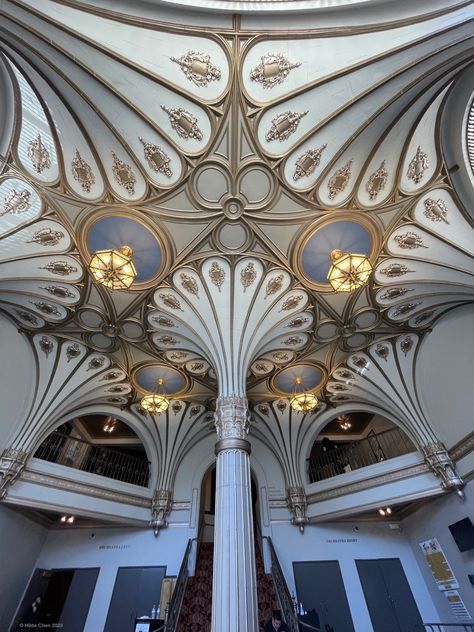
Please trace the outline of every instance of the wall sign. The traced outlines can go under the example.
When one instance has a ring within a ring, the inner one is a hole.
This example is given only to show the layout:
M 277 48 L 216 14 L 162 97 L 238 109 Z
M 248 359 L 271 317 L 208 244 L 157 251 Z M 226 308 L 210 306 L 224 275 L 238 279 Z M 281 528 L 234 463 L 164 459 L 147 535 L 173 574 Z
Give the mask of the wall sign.
M 430 567 L 433 576 L 440 591 L 447 591 L 459 588 L 459 585 L 441 547 L 436 539 L 435 538 L 422 542 L 420 544 L 427 562 Z
M 444 592 L 444 593 L 448 601 L 451 610 L 456 619 L 463 621 L 471 621 L 471 617 L 458 591 L 456 590 L 448 590 Z

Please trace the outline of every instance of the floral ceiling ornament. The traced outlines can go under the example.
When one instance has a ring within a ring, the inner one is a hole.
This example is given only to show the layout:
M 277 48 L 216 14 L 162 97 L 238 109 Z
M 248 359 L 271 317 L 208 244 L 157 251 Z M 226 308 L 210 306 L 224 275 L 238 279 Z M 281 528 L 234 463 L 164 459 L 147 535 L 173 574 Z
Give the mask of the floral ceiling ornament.
M 294 346 L 300 344 L 305 341 L 304 340 L 304 339 L 298 336 L 291 336 L 285 340 L 284 344 L 288 346 Z
M 101 369 L 104 365 L 106 360 L 104 356 L 96 356 L 91 359 L 88 365 L 88 367 L 87 371 Z
M 270 278 L 266 286 L 266 291 L 264 299 L 273 294 L 274 294 L 280 290 L 283 284 L 284 277 L 282 273 Z
M 429 311 L 424 313 L 417 316 L 414 321 L 416 326 L 420 325 L 431 318 L 434 314 L 436 312 L 432 311 Z
M 278 362 L 285 362 L 289 360 L 289 357 L 287 353 L 280 351 L 273 353 L 273 358 Z
M 160 147 L 154 144 L 147 142 L 140 136 L 139 139 L 144 147 L 144 155 L 150 168 L 155 172 L 163 174 L 169 178 L 173 175 L 170 166 L 171 159 Z
M 368 181 L 366 185 L 366 189 L 369 194 L 370 200 L 375 200 L 380 192 L 384 189 L 387 183 L 388 179 L 388 172 L 385 166 L 385 159 L 376 171 L 371 174 Z
M 265 136 L 267 142 L 278 140 L 281 142 L 285 140 L 296 131 L 301 119 L 308 114 L 308 110 L 301 113 L 292 111 L 287 111 L 276 116 L 272 120 L 272 124 Z
M 420 247 L 429 248 L 423 242 L 423 238 L 411 230 L 403 234 L 396 235 L 394 239 L 398 244 L 400 248 L 407 249 L 415 249 Z
M 285 326 L 291 328 L 300 327 L 304 325 L 305 323 L 309 321 L 308 317 L 301 316 L 297 316 L 297 317 L 288 322 L 289 323 Z
M 55 261 L 50 262 L 44 266 L 37 268 L 39 269 L 43 269 L 60 276 L 67 276 L 73 272 L 77 272 L 77 267 L 72 266 L 65 261 L 61 260 Z
M 51 167 L 51 160 L 50 155 L 42 140 L 41 136 L 39 133 L 36 139 L 30 141 L 27 146 L 27 154 L 32 164 L 34 169 L 37 173 L 41 173 Z
M 95 183 L 95 177 L 90 166 L 80 155 L 79 151 L 76 149 L 75 157 L 73 159 L 71 163 L 71 169 L 74 179 L 79 182 L 83 191 L 90 193 L 92 187 Z
M 37 318 L 28 312 L 21 310 L 15 309 L 14 311 L 20 319 L 31 324 L 31 325 L 35 326 L 39 325 L 39 322 Z
M 292 63 L 280 53 L 268 53 L 261 58 L 261 62 L 250 73 L 251 80 L 262 84 L 264 88 L 268 89 L 282 83 L 286 78 L 291 70 L 299 67 L 301 64 L 300 62 Z
M 184 312 L 184 310 L 182 309 L 180 301 L 173 295 L 171 294 L 167 294 L 161 293 L 160 292 L 159 297 L 163 302 L 166 305 L 172 309 L 177 310 Z
M 61 316 L 61 312 L 58 310 L 56 306 L 51 304 L 40 301 L 30 301 L 31 305 L 32 304 L 39 310 L 43 313 L 47 315 Z
M 214 65 L 210 61 L 210 55 L 201 51 L 189 51 L 178 58 L 171 56 L 170 60 L 178 64 L 188 80 L 189 80 L 199 87 L 206 87 L 210 82 L 219 80 L 221 76 L 221 71 Z
M 427 218 L 434 222 L 439 222 L 441 221 L 447 224 L 451 223 L 446 219 L 447 215 L 448 208 L 445 202 L 441 199 L 436 200 L 429 198 L 424 201 L 424 208 L 425 206 L 424 214 Z
M 412 289 L 414 288 L 408 288 L 402 287 L 400 288 L 388 288 L 381 296 L 381 298 L 385 300 L 390 299 L 397 298 L 402 296 L 406 293 L 414 290 Z
M 12 189 L 9 195 L 5 199 L 3 207 L 3 211 L 0 213 L 0 217 L 6 214 L 18 215 L 29 210 L 30 206 L 30 201 L 31 195 L 28 190 L 24 189 L 18 192 L 14 189 Z
M 288 311 L 298 306 L 301 301 L 304 298 L 303 295 L 293 295 L 289 297 L 283 302 L 283 303 L 279 312 L 284 311 Z
M 285 400 L 279 400 L 276 405 L 279 411 L 282 413 L 286 410 L 287 406 L 287 404 Z
M 412 337 L 411 336 L 407 336 L 400 342 L 400 347 L 405 356 L 405 358 L 413 346 L 414 342 Z
M 185 290 L 194 295 L 199 299 L 199 290 L 198 285 L 195 279 L 191 276 L 184 273 L 180 273 L 181 285 Z
M 251 286 L 254 282 L 256 278 L 257 274 L 255 270 L 254 264 L 253 262 L 249 262 L 244 269 L 241 270 L 240 277 L 242 285 L 244 289 L 245 294 L 246 289 Z
M 396 317 L 407 314 L 413 311 L 417 306 L 421 305 L 421 303 L 420 302 L 414 303 L 410 302 L 410 303 L 403 304 L 396 307 L 393 313 L 394 316 Z
M 168 345 L 166 346 L 177 344 L 177 340 L 173 337 L 169 335 L 162 335 L 158 340 L 161 344 Z
M 410 272 L 415 272 L 408 268 L 405 264 L 397 263 L 390 263 L 387 267 L 380 270 L 381 273 L 391 278 L 395 277 L 402 276 Z
M 341 192 L 345 189 L 349 181 L 352 174 L 351 168 L 353 161 L 352 158 L 347 164 L 340 168 L 336 170 L 329 180 L 327 185 L 329 190 L 329 198 L 332 200 Z
M 218 288 L 219 292 L 221 292 L 221 288 L 225 280 L 225 272 L 223 268 L 219 264 L 217 261 L 212 262 L 212 263 L 208 273 L 210 279 L 213 284 Z
M 46 227 L 32 234 L 32 238 L 25 243 L 35 243 L 42 246 L 47 247 L 57 245 L 64 236 L 64 232 L 54 230 L 49 227 Z
M 429 168 L 430 164 L 426 153 L 422 151 L 420 146 L 418 146 L 416 153 L 412 160 L 410 161 L 407 172 L 407 177 L 412 180 L 417 184 L 422 180 L 425 170 Z
M 116 154 L 112 150 L 113 159 L 112 172 L 115 179 L 117 183 L 121 186 L 125 188 L 129 195 L 133 195 L 135 192 L 136 177 L 132 170 L 130 166 L 122 160 L 118 158 Z
M 352 356 L 352 361 L 355 366 L 359 369 L 367 369 L 368 367 L 368 362 L 366 358 L 362 356 Z
M 326 143 L 318 149 L 308 150 L 302 155 L 298 159 L 295 164 L 296 166 L 293 176 L 293 180 L 296 181 L 303 177 L 307 177 L 313 173 L 315 169 L 319 166 L 322 154 L 327 145 Z
M 182 138 L 186 139 L 193 138 L 199 141 L 203 140 L 203 135 L 197 124 L 197 117 L 182 108 L 171 108 L 161 105 L 161 107 L 168 115 L 173 130 Z
M 76 296 L 74 292 L 70 291 L 68 288 L 61 286 L 40 286 L 40 290 L 41 289 L 47 290 L 49 294 L 62 298 L 73 298 Z
M 152 320 L 162 326 L 173 328 L 171 327 L 176 327 L 175 323 L 169 318 L 162 315 L 158 315 L 160 316 L 156 316 L 152 317 Z
M 42 336 L 40 340 L 39 345 L 41 350 L 45 355 L 47 359 L 52 352 L 54 348 L 53 342 L 47 337 L 46 336 Z
M 375 353 L 385 361 L 387 361 L 387 360 L 389 356 L 389 348 L 385 345 L 380 343 L 376 345 Z

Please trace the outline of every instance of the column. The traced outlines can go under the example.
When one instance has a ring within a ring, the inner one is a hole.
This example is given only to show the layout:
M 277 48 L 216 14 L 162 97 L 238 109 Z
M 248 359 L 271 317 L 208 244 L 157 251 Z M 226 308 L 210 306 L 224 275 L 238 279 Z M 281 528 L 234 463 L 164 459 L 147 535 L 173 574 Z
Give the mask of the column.
M 215 448 L 217 458 L 216 471 L 216 491 L 214 545 L 214 558 L 212 604 L 212 632 L 258 632 L 258 616 L 251 488 L 250 465 L 249 461 L 250 445 L 246 438 L 248 431 L 248 415 L 247 400 L 243 397 L 232 396 L 218 398 L 215 423 L 218 435 L 218 441 Z

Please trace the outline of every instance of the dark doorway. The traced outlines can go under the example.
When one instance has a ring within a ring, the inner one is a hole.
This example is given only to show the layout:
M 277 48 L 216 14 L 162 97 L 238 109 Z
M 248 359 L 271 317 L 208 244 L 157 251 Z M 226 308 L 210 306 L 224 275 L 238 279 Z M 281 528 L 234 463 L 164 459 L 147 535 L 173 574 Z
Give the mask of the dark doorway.
M 399 559 L 378 559 L 374 560 L 355 560 L 373 626 L 375 632 L 417 632 L 422 621 L 401 563 Z
M 305 622 L 326 632 L 354 632 L 354 628 L 343 581 L 338 561 L 312 561 L 308 562 L 293 562 L 293 565 L 298 601 L 307 613 L 304 617 Z

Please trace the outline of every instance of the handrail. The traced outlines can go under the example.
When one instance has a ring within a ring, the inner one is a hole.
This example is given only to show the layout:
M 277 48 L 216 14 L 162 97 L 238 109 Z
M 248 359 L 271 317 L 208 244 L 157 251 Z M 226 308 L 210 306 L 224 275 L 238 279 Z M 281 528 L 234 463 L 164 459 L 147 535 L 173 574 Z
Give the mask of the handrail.
M 302 626 L 307 629 L 317 632 L 321 632 L 321 630 L 306 623 L 299 620 L 295 612 L 293 600 L 290 593 L 271 539 L 268 535 L 262 537 L 267 540 L 269 547 L 271 559 L 271 571 L 273 580 L 283 617 L 291 632 L 300 632 Z
M 178 621 L 189 575 L 188 564 L 193 542 L 196 539 L 189 539 L 180 568 L 166 617 L 166 620 L 164 628 L 165 632 L 174 632 L 176 628 Z
M 456 632 L 474 632 L 474 623 L 443 623 L 439 622 L 437 623 L 423 623 L 416 626 L 420 631 L 425 629 L 425 632 L 448 632 L 453 629 Z

